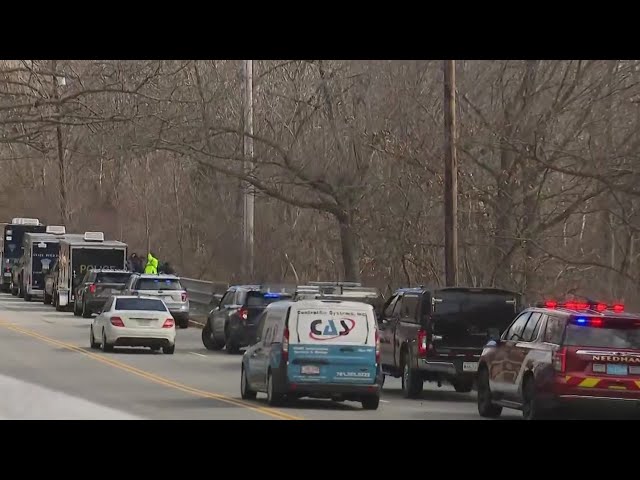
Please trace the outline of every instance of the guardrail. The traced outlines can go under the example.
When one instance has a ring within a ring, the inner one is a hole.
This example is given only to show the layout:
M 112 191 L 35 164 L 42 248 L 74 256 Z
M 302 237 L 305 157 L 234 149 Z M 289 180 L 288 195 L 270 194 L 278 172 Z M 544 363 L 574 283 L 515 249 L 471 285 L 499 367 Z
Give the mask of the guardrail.
M 198 315 L 206 315 L 214 303 L 219 300 L 229 287 L 228 282 L 219 282 L 181 277 L 180 280 L 188 294 L 192 312 Z

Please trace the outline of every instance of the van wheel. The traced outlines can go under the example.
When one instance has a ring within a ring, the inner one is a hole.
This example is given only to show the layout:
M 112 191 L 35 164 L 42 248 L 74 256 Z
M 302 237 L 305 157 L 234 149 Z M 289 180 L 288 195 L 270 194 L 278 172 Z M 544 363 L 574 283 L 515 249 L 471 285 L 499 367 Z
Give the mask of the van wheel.
M 46 305 L 50 305 L 52 301 L 52 297 L 45 292 L 43 296 L 43 304 Z
M 374 395 L 376 396 L 368 396 L 363 398 L 361 402 L 364 410 L 377 410 L 379 406 L 380 400 L 380 396 L 378 395 Z
M 416 398 L 422 393 L 424 386 L 424 382 L 414 369 L 410 368 L 410 364 L 407 352 L 403 356 L 403 361 L 402 390 L 405 398 Z
M 22 283 L 21 282 L 18 284 L 17 293 L 17 297 L 19 298 L 23 298 L 24 296 L 24 292 L 22 287 Z
M 11 284 L 10 291 L 12 296 L 17 296 L 18 294 L 18 288 Z
M 489 380 L 488 371 L 483 367 L 478 374 L 478 385 L 477 400 L 478 412 L 481 417 L 490 418 L 496 418 L 501 415 L 503 408 L 494 404 L 492 401 Z
M 275 388 L 272 374 L 270 369 L 268 373 L 267 386 L 267 403 L 271 406 L 277 406 L 283 404 L 284 396 L 278 392 L 275 391 Z
M 28 294 L 25 288 L 24 299 L 27 302 L 31 302 L 32 300 L 32 295 Z
M 207 350 L 221 350 L 224 345 L 216 340 L 213 334 L 210 323 L 211 322 L 207 321 L 201 333 L 201 337 L 203 344 Z
M 241 398 L 245 400 L 254 400 L 257 396 L 257 392 L 252 390 L 249 385 L 248 380 L 244 366 L 243 366 L 241 370 Z

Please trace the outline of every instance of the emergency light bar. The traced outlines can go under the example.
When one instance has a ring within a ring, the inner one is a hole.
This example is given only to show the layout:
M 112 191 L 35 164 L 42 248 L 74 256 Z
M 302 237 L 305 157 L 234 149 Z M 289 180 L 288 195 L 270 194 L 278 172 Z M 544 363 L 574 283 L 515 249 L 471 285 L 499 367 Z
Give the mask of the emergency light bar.
M 12 219 L 11 223 L 17 225 L 40 225 L 40 223 L 39 219 L 33 218 L 29 218 L 17 217 Z
M 548 300 L 538 306 L 543 308 L 577 310 L 590 310 L 599 312 L 612 311 L 619 313 L 624 312 L 624 304 L 615 304 L 609 305 L 605 303 L 601 302 L 571 301 L 563 302 L 559 302 L 552 300 Z
M 84 236 L 84 240 L 88 242 L 92 241 L 95 242 L 104 242 L 104 233 L 102 232 L 85 232 Z
M 51 225 L 46 227 L 46 232 L 47 234 L 60 235 L 64 235 L 66 234 L 66 230 L 65 226 L 64 226 Z

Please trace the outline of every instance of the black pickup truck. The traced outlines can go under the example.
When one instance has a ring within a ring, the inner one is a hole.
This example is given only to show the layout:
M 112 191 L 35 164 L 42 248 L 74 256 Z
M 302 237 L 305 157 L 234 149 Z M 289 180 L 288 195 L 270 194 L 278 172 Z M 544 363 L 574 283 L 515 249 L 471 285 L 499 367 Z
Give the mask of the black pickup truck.
M 478 366 L 478 360 L 487 341 L 494 335 L 498 336 L 510 323 L 521 307 L 521 296 L 515 292 L 492 288 L 470 288 L 456 287 L 433 289 L 421 287 L 397 290 L 385 304 L 379 319 L 381 361 L 383 374 L 402 379 L 403 395 L 408 398 L 419 396 L 426 381 L 437 382 L 440 387 L 444 381 L 451 383 L 457 392 L 470 392 L 473 388 Z

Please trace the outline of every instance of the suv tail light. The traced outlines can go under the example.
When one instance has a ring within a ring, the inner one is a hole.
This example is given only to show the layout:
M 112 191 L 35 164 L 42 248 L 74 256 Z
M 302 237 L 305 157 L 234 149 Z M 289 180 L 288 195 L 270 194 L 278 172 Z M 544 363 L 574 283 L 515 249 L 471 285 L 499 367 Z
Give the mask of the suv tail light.
M 381 354 L 380 347 L 380 336 L 378 330 L 376 330 L 375 333 L 375 351 L 376 363 L 380 364 L 380 352 Z
M 553 365 L 555 370 L 560 373 L 564 373 L 566 370 L 566 356 L 567 354 L 566 347 L 562 347 L 553 354 Z
M 183 292 L 181 295 L 181 300 L 182 302 L 186 302 L 188 298 L 188 296 L 186 292 Z
M 238 315 L 241 319 L 246 321 L 248 317 L 248 309 L 243 307 L 238 310 Z
M 164 323 L 162 327 L 163 328 L 170 328 L 174 327 L 175 323 L 174 319 L 172 318 L 167 318 Z
M 120 317 L 116 316 L 110 318 L 110 321 L 113 326 L 119 327 L 123 327 L 125 326 L 123 321 Z
M 428 350 L 427 339 L 427 331 L 423 329 L 419 329 L 417 338 L 418 344 L 418 354 L 421 358 L 422 357 L 426 356 Z
M 286 327 L 283 333 L 282 348 L 282 359 L 285 363 L 286 362 L 288 361 L 289 339 L 289 331 Z
M 96 293 L 96 285 L 94 284 L 90 284 L 89 287 L 89 293 L 93 293 L 92 294 Z

